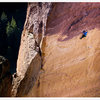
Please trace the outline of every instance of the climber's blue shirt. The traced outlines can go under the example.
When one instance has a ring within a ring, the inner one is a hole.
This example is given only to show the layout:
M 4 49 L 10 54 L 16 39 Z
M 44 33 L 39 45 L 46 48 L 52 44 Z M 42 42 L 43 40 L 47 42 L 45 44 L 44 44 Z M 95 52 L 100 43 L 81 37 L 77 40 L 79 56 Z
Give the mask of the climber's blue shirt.
M 86 36 L 87 36 L 87 32 L 82 33 Z

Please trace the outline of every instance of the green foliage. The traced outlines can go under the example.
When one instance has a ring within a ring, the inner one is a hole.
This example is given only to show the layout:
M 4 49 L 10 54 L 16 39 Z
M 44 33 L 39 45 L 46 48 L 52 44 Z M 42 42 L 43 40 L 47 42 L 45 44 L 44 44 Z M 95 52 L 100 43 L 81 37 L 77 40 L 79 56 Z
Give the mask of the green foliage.
M 16 22 L 14 18 L 12 16 L 12 18 L 11 22 L 9 22 L 7 23 L 6 32 L 8 39 L 8 46 L 12 48 L 10 49 L 14 50 L 12 51 L 16 53 L 17 56 L 17 53 L 16 52 L 18 51 L 20 40 L 20 35 Z
M 14 8 L 14 4 L 10 4 L 8 3 L 6 4 L 2 4 L 4 5 L 0 4 L 2 5 L 0 11 L 1 11 L 0 16 L 0 55 L 2 55 L 8 58 L 8 59 L 10 63 L 10 67 L 12 72 L 13 70 L 12 74 L 15 70 L 16 72 L 16 63 L 18 55 L 18 53 L 20 42 L 21 35 L 23 27 L 24 21 L 25 21 L 25 17 L 27 5 L 23 8 L 22 3 L 20 7 L 20 5 L 21 4 L 17 4 L 19 7 L 15 6 Z M 11 8 L 13 9 L 10 9 Z
M 2 55 L 6 55 L 8 46 L 7 41 L 6 27 L 7 21 L 7 14 L 6 16 L 5 12 L 2 12 L 0 19 L 0 54 Z
M 15 19 L 12 17 L 11 23 L 8 21 L 6 29 L 6 32 L 9 38 L 10 34 L 11 35 L 17 34 L 17 25 Z
M 2 11 L 1 17 L 2 18 L 0 18 L 2 22 L 6 22 L 7 20 L 7 16 L 4 11 L 3 13 Z
M 6 29 L 7 36 L 9 37 L 14 31 L 14 30 L 9 21 L 8 21 Z
M 11 25 L 15 30 L 17 27 L 17 25 L 15 20 L 12 16 Z

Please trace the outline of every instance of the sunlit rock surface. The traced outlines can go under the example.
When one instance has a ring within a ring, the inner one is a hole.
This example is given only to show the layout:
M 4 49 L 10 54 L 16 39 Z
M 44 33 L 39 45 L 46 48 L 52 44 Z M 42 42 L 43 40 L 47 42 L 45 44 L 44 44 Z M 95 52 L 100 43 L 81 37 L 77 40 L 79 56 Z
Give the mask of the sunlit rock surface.
M 18 60 L 17 65 L 17 72 L 18 76 L 22 77 L 22 81 L 20 83 L 19 88 L 18 86 L 17 96 L 40 97 L 96 97 L 94 96 L 99 97 L 100 95 L 100 64 L 99 62 L 100 58 L 99 53 L 100 55 L 100 28 L 99 30 L 100 24 L 100 3 L 52 3 L 52 7 L 47 2 L 45 7 L 44 5 L 45 10 L 43 10 L 43 3 L 41 4 L 37 4 L 31 3 L 28 7 L 27 14 L 26 23 L 25 21 L 24 31 L 22 35 L 21 43 Z M 88 32 L 87 37 L 80 39 L 83 30 L 87 30 Z M 43 21 L 40 16 L 44 16 L 43 15 L 47 16 L 43 19 L 47 18 L 41 26 L 41 20 Z M 35 51 L 40 49 L 36 48 L 34 49 L 34 46 L 40 48 L 42 55 L 38 52 Z M 39 32 L 40 26 L 39 28 L 39 23 L 41 27 L 42 26 L 42 32 Z M 38 45 L 39 46 L 35 46 L 34 39 Z M 41 8 L 44 13 L 40 13 L 37 11 L 41 11 Z M 32 27 L 32 22 L 37 24 L 34 24 Z M 26 30 L 30 30 L 28 32 L 28 34 Z M 40 36 L 39 33 L 43 33 Z M 39 10 L 34 10 L 34 9 L 38 9 Z M 33 48 L 29 48 L 29 46 L 31 47 Z M 32 32 L 33 36 L 31 34 Z M 29 33 L 29 38 L 28 36 Z M 42 38 L 37 38 L 40 37 Z

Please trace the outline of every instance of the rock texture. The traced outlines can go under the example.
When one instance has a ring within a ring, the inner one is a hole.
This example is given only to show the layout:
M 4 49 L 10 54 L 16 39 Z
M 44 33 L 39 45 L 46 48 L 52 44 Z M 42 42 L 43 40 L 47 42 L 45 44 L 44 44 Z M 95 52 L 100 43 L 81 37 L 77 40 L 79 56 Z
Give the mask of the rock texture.
M 21 44 L 20 48 L 18 61 L 17 66 L 18 66 L 17 68 L 17 72 L 18 76 L 24 76 L 24 75 L 26 71 L 29 66 L 30 62 L 31 64 L 32 59 L 39 54 L 40 43 L 42 40 L 43 35 L 45 30 L 46 25 L 47 15 L 49 11 L 50 7 L 50 3 L 32 3 L 34 4 L 30 4 L 28 5 L 27 14 L 26 20 L 23 33 L 22 35 Z
M 28 4 L 26 20 L 24 27 L 23 33 L 21 39 L 21 44 L 19 52 L 18 60 L 17 65 L 17 78 L 13 81 L 14 85 L 12 91 L 12 96 L 23 96 L 27 95 L 27 94 L 31 89 L 33 87 L 36 80 L 39 72 L 42 66 L 41 50 L 41 46 L 42 42 L 41 42 L 43 38 L 45 30 L 47 17 L 48 13 L 49 12 L 51 3 L 30 3 Z M 17 82 L 18 84 L 15 83 Z
M 100 3 L 51 3 L 37 3 L 30 3 L 28 6 L 26 20 L 22 36 L 20 49 L 18 58 L 17 67 L 17 73 L 18 77 L 21 77 L 21 80 L 19 84 L 16 89 L 17 91 L 15 96 L 41 97 L 84 97 L 99 97 L 100 95 L 100 62 L 99 64 L 100 56 L 99 58 L 100 50 L 100 28 L 99 30 L 100 24 Z M 80 39 L 80 38 L 82 34 L 80 34 L 83 30 L 87 30 L 88 34 L 86 38 Z
M 100 45 L 100 38 L 99 40 L 100 34 L 100 30 L 98 29 L 93 29 L 95 30 L 88 31 L 88 36 L 85 38 L 81 40 L 80 39 L 80 35 L 68 41 L 63 42 L 59 42 L 58 39 L 62 35 L 57 35 L 47 36 L 45 39 L 44 43 L 47 43 L 44 45 L 44 49 L 45 48 L 43 52 L 44 54 L 43 67 L 45 71 L 40 77 L 40 87 L 38 88 L 39 94 L 38 96 L 55 97 L 92 97 L 94 96 L 99 97 L 100 95 L 100 85 L 99 87 L 100 81 L 99 79 L 100 75 L 100 64 L 99 62 L 100 58 L 99 56 L 100 52 L 100 48 L 99 43 Z M 30 92 L 32 93 L 34 90 Z M 31 96 L 30 93 L 29 96 Z
M 8 60 L 2 56 L 0 56 L 0 97 L 7 97 L 11 96 L 12 82 L 12 77 L 9 70 L 10 70 L 10 68 Z

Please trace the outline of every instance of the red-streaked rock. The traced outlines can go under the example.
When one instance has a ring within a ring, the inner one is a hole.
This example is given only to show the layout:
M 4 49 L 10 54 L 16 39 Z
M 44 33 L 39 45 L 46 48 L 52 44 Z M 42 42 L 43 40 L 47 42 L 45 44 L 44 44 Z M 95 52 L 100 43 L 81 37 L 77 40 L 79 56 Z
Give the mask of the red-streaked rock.
M 17 89 L 17 96 L 40 97 L 91 97 L 100 96 L 100 85 L 99 87 L 100 81 L 100 62 L 99 64 L 100 58 L 99 56 L 100 52 L 100 28 L 99 30 L 100 24 L 100 3 L 52 3 L 52 7 L 47 3 L 42 4 L 45 9 L 45 10 L 41 8 L 41 4 L 36 3 L 30 3 L 28 7 L 27 14 L 26 23 L 25 21 L 24 30 L 22 36 L 21 43 L 18 60 L 17 65 L 17 72 L 18 76 L 22 77 L 22 79 Z M 80 39 L 80 38 L 82 34 L 81 33 L 84 29 L 88 31 L 87 37 Z M 37 52 L 38 48 L 36 47 L 40 48 L 42 52 L 42 56 Z M 41 30 L 41 19 L 43 23 L 42 32 Z M 40 11 L 46 12 L 44 13 L 40 13 Z M 46 18 L 48 20 L 42 20 Z M 41 35 L 38 35 L 40 31 Z M 49 9 L 47 6 L 49 5 Z M 31 48 L 28 47 L 33 47 Z M 40 68 L 42 67 L 43 69 Z

